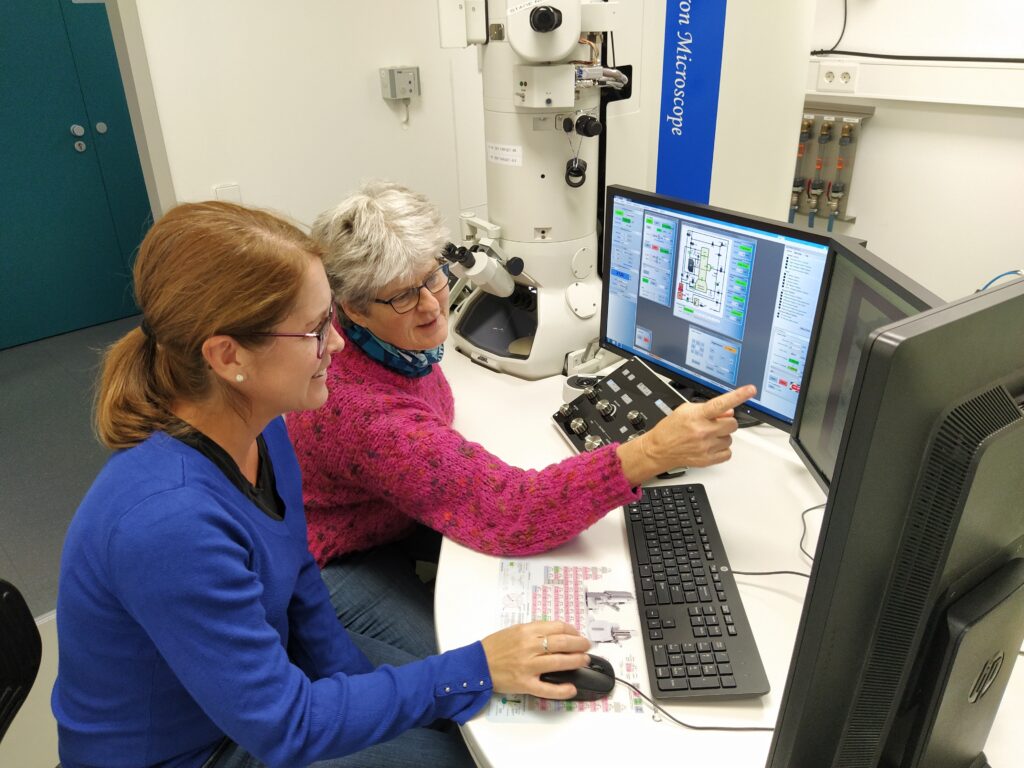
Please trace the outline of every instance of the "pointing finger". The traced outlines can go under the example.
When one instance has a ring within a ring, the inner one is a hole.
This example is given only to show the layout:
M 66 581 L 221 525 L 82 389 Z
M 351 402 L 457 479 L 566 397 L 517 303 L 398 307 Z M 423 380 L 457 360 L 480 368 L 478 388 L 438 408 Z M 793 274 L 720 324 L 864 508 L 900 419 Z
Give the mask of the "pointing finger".
M 715 419 L 741 404 L 756 395 L 757 391 L 755 385 L 746 385 L 732 391 L 725 393 L 702 404 L 704 416 L 710 419 Z

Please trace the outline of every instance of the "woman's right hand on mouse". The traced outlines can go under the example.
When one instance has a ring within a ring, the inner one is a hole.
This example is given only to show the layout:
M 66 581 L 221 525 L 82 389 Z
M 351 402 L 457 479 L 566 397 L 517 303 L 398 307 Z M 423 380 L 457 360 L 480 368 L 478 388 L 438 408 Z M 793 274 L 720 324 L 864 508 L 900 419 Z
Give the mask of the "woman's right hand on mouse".
M 638 438 L 618 446 L 617 450 L 625 476 L 631 484 L 638 485 L 666 471 L 681 467 L 702 467 L 724 462 L 731 457 L 731 435 L 738 428 L 733 409 L 757 394 L 754 385 L 746 385 L 702 403 L 685 403 L 677 408 L 648 432 Z
M 581 668 L 589 664 L 588 650 L 591 643 L 571 625 L 557 621 L 536 621 L 526 624 L 514 625 L 486 637 L 481 641 L 489 667 L 494 691 L 504 693 L 526 693 L 549 699 L 568 699 L 577 693 L 572 684 L 554 684 L 541 681 L 538 676 L 545 673 Z

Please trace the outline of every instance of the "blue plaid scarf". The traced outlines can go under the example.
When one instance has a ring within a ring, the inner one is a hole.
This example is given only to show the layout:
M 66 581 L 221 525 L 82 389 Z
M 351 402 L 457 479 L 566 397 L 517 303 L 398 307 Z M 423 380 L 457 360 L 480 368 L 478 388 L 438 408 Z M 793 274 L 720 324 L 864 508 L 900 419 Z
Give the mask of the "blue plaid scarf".
M 433 364 L 441 361 L 444 351 L 444 345 L 442 344 L 432 349 L 421 351 L 404 350 L 382 340 L 362 326 L 353 323 L 344 329 L 349 339 L 371 358 L 388 368 L 408 378 L 416 378 L 425 376 L 431 372 Z

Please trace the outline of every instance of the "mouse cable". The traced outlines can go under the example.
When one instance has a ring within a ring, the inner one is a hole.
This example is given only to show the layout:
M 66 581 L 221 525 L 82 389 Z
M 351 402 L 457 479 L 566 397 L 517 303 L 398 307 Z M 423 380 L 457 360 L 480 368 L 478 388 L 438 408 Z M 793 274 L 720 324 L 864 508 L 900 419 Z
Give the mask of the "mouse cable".
M 678 719 L 672 715 L 665 709 L 644 693 L 635 685 L 615 676 L 616 681 L 623 684 L 633 690 L 651 706 L 659 712 L 677 724 L 688 729 L 702 731 L 709 731 L 770 732 L 774 731 L 774 727 L 752 726 L 701 726 L 689 724 Z

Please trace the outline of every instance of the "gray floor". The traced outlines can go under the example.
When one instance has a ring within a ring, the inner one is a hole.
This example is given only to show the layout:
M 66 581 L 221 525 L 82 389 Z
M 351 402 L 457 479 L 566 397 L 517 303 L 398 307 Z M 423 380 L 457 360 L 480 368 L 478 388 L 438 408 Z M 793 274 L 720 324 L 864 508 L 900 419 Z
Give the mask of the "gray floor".
M 67 526 L 82 497 L 109 454 L 96 440 L 91 429 L 91 403 L 103 348 L 139 323 L 137 316 L 0 351 L 0 576 L 17 585 L 36 617 L 55 609 L 60 553 Z

